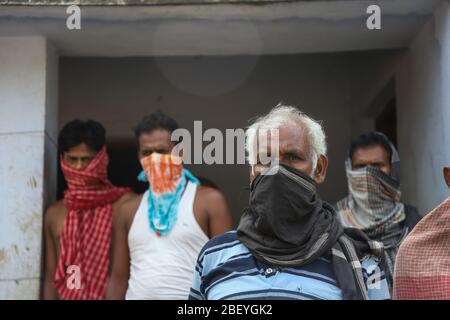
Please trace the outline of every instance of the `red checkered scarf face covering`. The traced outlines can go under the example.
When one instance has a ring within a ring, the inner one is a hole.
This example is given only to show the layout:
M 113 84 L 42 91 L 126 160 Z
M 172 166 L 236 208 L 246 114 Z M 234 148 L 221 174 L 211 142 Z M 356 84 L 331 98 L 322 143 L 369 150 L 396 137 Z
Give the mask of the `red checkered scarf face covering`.
M 450 196 L 445 201 L 427 215 L 419 222 L 401 245 L 398 253 L 395 268 L 394 285 L 394 289 L 393 293 L 394 299 L 404 300 L 411 299 L 429 300 L 434 299 L 450 299 Z
M 109 252 L 112 228 L 112 216 L 113 212 L 112 203 L 130 189 L 115 187 L 107 178 L 107 167 L 109 159 L 104 146 L 84 170 L 76 170 L 67 165 L 61 156 L 60 162 L 68 187 L 64 194 L 64 202 L 68 208 L 60 241 L 60 256 L 55 276 L 54 286 L 57 290 L 61 299 L 71 300 L 90 299 L 88 300 L 103 299 L 105 295 L 108 275 L 109 259 Z M 79 276 L 79 279 L 73 278 Z

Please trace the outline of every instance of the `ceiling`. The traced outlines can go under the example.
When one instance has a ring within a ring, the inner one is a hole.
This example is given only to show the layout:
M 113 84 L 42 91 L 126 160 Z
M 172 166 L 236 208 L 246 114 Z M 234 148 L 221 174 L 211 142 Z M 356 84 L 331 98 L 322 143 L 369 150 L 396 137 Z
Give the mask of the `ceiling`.
M 261 55 L 311 53 L 403 48 L 408 46 L 421 27 L 432 15 L 440 0 L 377 0 L 286 1 L 280 0 L 246 1 L 188 0 L 197 4 L 179 4 L 177 0 L 107 1 L 110 6 L 96 6 L 97 0 L 88 1 L 91 5 L 81 7 L 81 30 L 67 30 L 66 25 L 66 6 L 49 4 L 62 3 L 54 0 L 26 1 L 2 1 L 9 4 L 0 6 L 0 36 L 46 36 L 64 56 L 104 56 L 108 57 L 133 56 Z M 366 26 L 367 7 L 375 2 L 380 6 L 382 15 L 382 30 L 368 30 Z M 127 6 L 126 3 L 148 4 Z M 18 3 L 34 5 L 13 5 Z

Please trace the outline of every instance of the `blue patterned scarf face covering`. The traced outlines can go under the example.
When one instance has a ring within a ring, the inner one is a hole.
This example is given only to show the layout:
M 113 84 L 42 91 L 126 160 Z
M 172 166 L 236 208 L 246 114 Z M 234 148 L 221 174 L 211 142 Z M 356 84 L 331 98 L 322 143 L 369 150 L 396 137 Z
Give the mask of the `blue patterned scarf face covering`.
M 149 183 L 148 196 L 148 216 L 150 225 L 150 229 L 154 231 L 158 236 L 167 236 L 175 223 L 177 218 L 178 208 L 181 197 L 188 181 L 189 181 L 199 186 L 199 180 L 189 171 L 182 167 L 182 163 L 175 164 L 171 155 L 154 153 L 140 161 L 144 170 L 139 173 L 138 180 Z

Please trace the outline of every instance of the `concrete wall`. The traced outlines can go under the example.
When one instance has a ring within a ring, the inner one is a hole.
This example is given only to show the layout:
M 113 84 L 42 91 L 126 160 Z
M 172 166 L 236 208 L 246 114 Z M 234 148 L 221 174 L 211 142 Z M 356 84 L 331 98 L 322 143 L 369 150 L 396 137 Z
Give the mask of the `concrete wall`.
M 398 110 L 400 116 L 398 122 L 399 134 L 400 156 L 409 161 L 403 161 L 402 177 L 404 194 L 407 199 L 414 200 L 418 205 L 421 212 L 425 213 L 429 211 L 449 195 L 449 191 L 442 178 L 442 166 L 450 164 L 450 9 L 448 1 L 443 1 L 441 6 L 436 11 L 434 18 L 428 22 L 414 40 L 398 67 L 396 75 Z
M 192 132 L 193 120 L 203 120 L 203 129 L 216 128 L 220 129 L 246 127 L 248 119 L 266 112 L 280 101 L 297 105 L 303 110 L 317 119 L 323 120 L 328 135 L 330 164 L 327 181 L 321 190 L 324 199 L 335 201 L 346 194 L 346 185 L 343 164 L 350 135 L 350 116 L 348 84 L 345 55 L 335 54 L 319 54 L 315 55 L 287 55 L 283 56 L 207 58 L 203 57 L 181 58 L 126 58 L 122 59 L 74 58 L 61 59 L 60 126 L 76 117 L 97 119 L 103 123 L 111 140 L 132 137 L 132 129 L 143 116 L 159 109 L 171 115 Z M 236 223 L 248 199 L 248 170 L 246 166 L 217 165 L 190 166 L 194 173 L 207 177 L 214 181 L 224 190 L 230 203 Z
M 58 58 L 56 53 L 44 38 L 34 37 L 17 38 L 0 38 L 0 195 L 0 299 L 38 299 L 41 273 L 41 249 L 43 210 L 49 202 L 54 200 L 56 171 L 57 97 L 58 83 Z

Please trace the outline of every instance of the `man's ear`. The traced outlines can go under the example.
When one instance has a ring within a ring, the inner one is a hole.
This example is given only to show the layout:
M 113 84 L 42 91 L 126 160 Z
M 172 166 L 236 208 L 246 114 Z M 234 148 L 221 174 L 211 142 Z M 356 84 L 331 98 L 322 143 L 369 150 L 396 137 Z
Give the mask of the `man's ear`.
M 315 180 L 317 184 L 321 184 L 325 181 L 328 165 L 328 158 L 324 155 L 320 155 L 319 160 L 318 158 L 316 169 L 314 173 L 314 180 Z
M 178 154 L 175 154 L 175 155 L 180 157 L 183 158 L 184 156 L 184 150 L 185 150 L 183 145 L 181 145 L 181 149 L 180 147 Z M 178 145 L 176 145 L 172 147 L 172 152 L 174 152 L 174 151 L 177 146 Z
M 450 188 L 450 167 L 444 167 L 443 172 L 445 181 L 446 181 L 448 187 Z
M 256 176 L 255 169 L 255 165 L 250 165 L 249 168 L 249 175 L 250 185 L 251 185 Z

